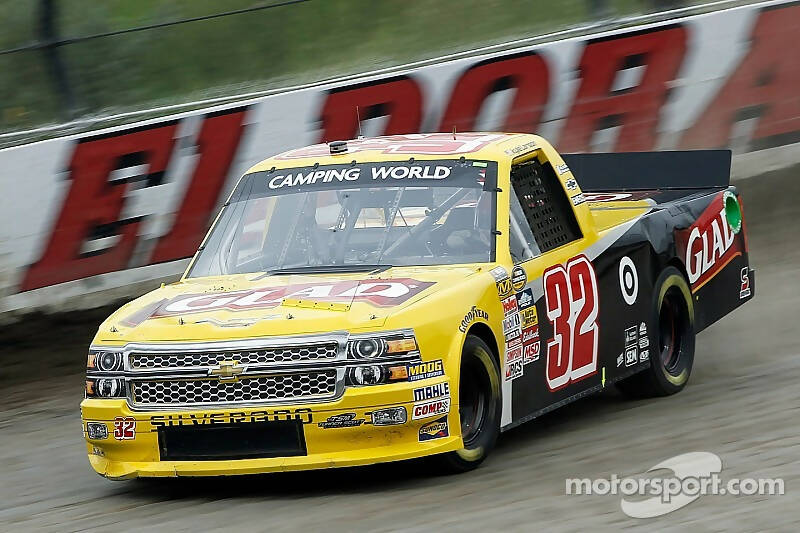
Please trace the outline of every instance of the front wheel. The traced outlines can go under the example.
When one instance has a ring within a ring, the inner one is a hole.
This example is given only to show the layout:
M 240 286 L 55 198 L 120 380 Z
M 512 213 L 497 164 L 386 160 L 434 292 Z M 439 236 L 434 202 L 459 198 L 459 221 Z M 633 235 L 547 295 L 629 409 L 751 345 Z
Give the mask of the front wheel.
M 674 267 L 670 266 L 662 271 L 655 284 L 652 306 L 652 317 L 651 324 L 657 325 L 658 343 L 658 351 L 650 357 L 651 367 L 620 382 L 617 387 L 628 396 L 637 397 L 667 396 L 678 392 L 683 389 L 688 381 L 693 365 L 695 346 L 694 310 L 691 291 L 682 273 Z
M 493 448 L 499 435 L 502 404 L 501 400 L 500 375 L 497 361 L 488 345 L 478 337 L 468 334 L 463 348 L 461 362 L 459 390 L 459 415 L 462 437 L 464 445 L 462 449 L 444 454 L 435 457 L 445 472 L 454 473 L 466 472 L 475 468 L 483 462 Z

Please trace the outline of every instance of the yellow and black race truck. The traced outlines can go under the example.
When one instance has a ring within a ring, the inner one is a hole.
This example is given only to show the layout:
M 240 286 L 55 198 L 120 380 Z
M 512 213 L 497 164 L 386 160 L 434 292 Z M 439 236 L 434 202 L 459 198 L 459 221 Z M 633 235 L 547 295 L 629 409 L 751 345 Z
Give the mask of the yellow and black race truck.
M 286 152 L 255 165 L 239 180 L 181 279 L 124 305 L 102 324 L 89 350 L 85 395 L 81 411 L 90 464 L 105 477 L 226 475 L 358 465 L 428 456 L 452 472 L 473 469 L 488 455 L 501 432 L 613 384 L 633 397 L 668 395 L 680 391 L 688 381 L 695 354 L 695 334 L 754 296 L 754 274 L 749 265 L 742 211 L 736 188 L 729 186 L 730 152 L 720 151 L 560 155 L 545 139 L 529 134 L 463 133 L 405 135 L 332 142 Z

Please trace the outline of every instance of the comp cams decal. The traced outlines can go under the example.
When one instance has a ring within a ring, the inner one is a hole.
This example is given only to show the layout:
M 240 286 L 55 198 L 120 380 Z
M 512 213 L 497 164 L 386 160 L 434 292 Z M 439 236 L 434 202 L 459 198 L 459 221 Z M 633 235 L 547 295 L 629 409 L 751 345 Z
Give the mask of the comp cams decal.
M 636 267 L 633 261 L 628 256 L 624 256 L 620 261 L 619 268 L 619 283 L 623 298 L 627 305 L 632 305 L 635 303 L 638 296 L 638 275 Z
M 444 416 L 436 420 L 428 423 L 420 427 L 419 432 L 419 442 L 423 442 L 435 439 L 444 438 L 449 436 L 449 432 L 447 416 Z
M 462 320 L 459 326 L 459 331 L 465 333 L 470 324 L 477 318 L 488 320 L 490 316 L 486 312 L 480 309 L 473 305 L 471 309 L 470 309 Z
M 414 404 L 412 412 L 412 420 L 416 420 L 449 413 L 450 409 L 450 398 L 448 397 L 441 398 Z

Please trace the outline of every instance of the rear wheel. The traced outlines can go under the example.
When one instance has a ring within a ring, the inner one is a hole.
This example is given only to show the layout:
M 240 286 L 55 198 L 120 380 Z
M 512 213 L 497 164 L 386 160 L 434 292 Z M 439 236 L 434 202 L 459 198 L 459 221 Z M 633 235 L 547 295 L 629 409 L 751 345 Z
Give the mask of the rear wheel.
M 671 266 L 663 270 L 655 284 L 652 307 L 652 318 L 649 323 L 656 326 L 658 352 L 651 350 L 650 368 L 620 382 L 617 387 L 627 395 L 634 397 L 646 397 L 671 395 L 683 389 L 688 381 L 693 365 L 695 345 L 694 310 L 691 292 L 682 272 Z
M 500 375 L 497 361 L 488 345 L 476 336 L 468 335 L 462 352 L 459 391 L 459 416 L 464 447 L 459 450 L 440 455 L 434 458 L 445 472 L 454 473 L 466 472 L 475 468 L 482 463 L 494 446 L 498 437 L 502 404 L 500 398 Z

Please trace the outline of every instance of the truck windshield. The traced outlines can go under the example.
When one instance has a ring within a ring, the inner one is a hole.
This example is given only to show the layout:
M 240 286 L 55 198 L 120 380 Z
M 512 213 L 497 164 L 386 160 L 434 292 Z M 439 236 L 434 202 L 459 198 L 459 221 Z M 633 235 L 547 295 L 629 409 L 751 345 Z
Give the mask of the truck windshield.
M 461 160 L 406 161 L 336 165 L 276 169 L 248 174 L 241 180 L 200 249 L 189 273 L 189 277 L 265 272 L 271 274 L 306 272 L 343 272 L 406 265 L 430 265 L 487 262 L 494 260 L 497 167 L 494 161 Z

